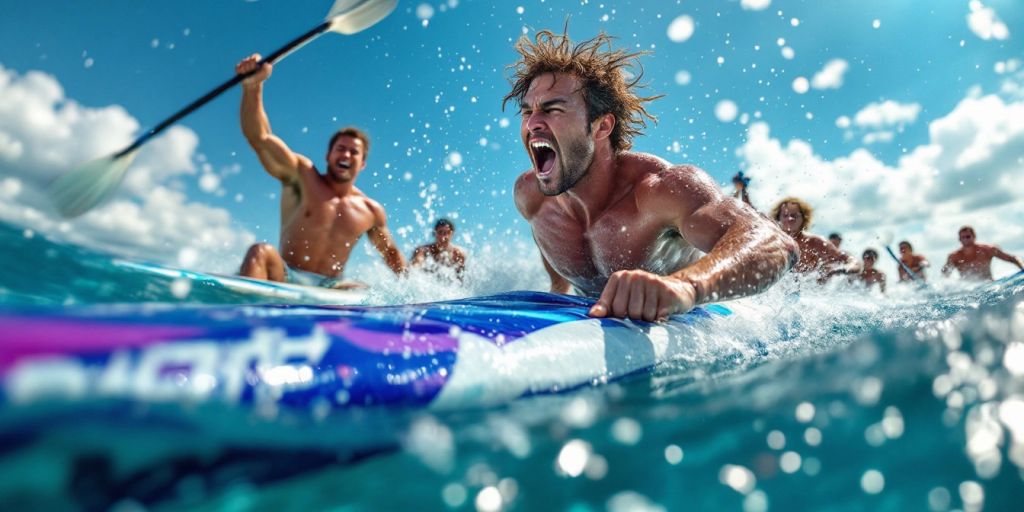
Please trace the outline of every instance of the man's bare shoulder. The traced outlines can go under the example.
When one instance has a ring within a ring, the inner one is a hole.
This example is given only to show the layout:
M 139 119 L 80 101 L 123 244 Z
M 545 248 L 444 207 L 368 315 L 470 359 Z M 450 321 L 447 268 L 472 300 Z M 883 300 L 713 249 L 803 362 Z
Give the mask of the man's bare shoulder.
M 637 166 L 635 185 L 638 203 L 651 205 L 657 209 L 672 205 L 695 208 L 715 200 L 718 196 L 716 185 L 707 173 L 695 166 L 687 164 L 673 164 L 650 155 L 639 154 L 635 162 Z
M 536 176 L 532 169 L 521 174 L 516 180 L 514 187 L 514 199 L 517 208 L 524 217 L 528 220 L 534 216 L 545 200 L 545 196 L 541 193 L 538 185 Z

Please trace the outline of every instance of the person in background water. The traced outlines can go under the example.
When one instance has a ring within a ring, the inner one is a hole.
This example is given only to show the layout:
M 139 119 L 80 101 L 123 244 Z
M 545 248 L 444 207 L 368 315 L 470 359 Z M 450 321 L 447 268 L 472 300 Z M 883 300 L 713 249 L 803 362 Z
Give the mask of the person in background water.
M 517 178 L 513 192 L 517 208 L 530 225 L 544 265 L 551 279 L 551 292 L 566 293 L 571 289 L 598 300 L 589 311 L 590 316 L 653 321 L 691 310 L 695 305 L 756 294 L 776 282 L 797 259 L 796 244 L 765 218 L 737 202 L 726 200 L 717 184 L 706 173 L 690 165 L 675 165 L 653 155 L 629 151 L 634 136 L 641 135 L 647 119 L 654 120 L 643 104 L 656 98 L 636 95 L 641 77 L 624 73 L 641 54 L 612 49 L 612 38 L 604 34 L 574 45 L 567 35 L 543 30 L 532 41 L 524 35 L 514 46 L 521 58 L 510 67 L 512 87 L 504 102 L 515 101 L 521 114 L 521 138 L 532 167 Z
M 751 179 L 742 172 L 744 171 L 740 171 L 731 179 L 734 186 L 734 190 L 733 197 L 753 207 L 749 196 L 748 189 Z
M 907 241 L 901 241 L 898 245 L 900 256 L 899 260 L 903 265 L 897 265 L 899 273 L 899 282 L 916 280 L 922 282 L 927 280 L 923 270 L 931 265 L 923 255 L 914 254 L 912 245 Z M 907 273 L 907 268 L 914 274 Z
M 263 86 L 272 73 L 272 64 L 259 64 L 260 56 L 255 54 L 237 63 L 236 74 L 257 71 L 242 82 L 241 123 L 242 131 L 267 173 L 281 182 L 281 217 L 280 252 L 271 244 L 259 243 L 251 246 L 244 258 L 239 274 L 246 277 L 314 286 L 348 288 L 362 285 L 343 282 L 343 270 L 357 241 L 364 234 L 383 257 L 389 268 L 398 275 L 405 270 L 405 262 L 387 227 L 385 211 L 382 206 L 354 186 L 355 179 L 364 168 L 369 149 L 369 138 L 356 128 L 342 128 L 331 138 L 327 148 L 325 173 L 321 174 L 309 158 L 294 152 L 281 139 L 271 132 L 269 120 L 263 106 Z
M 864 251 L 862 255 L 862 270 L 857 274 L 851 276 L 851 281 L 856 280 L 860 282 L 869 290 L 876 284 L 878 284 L 881 292 L 885 294 L 886 288 L 886 279 L 885 274 L 874 268 L 878 258 L 878 251 L 869 248 Z
M 461 279 L 465 268 L 466 252 L 461 248 L 451 243 L 455 229 L 454 225 L 450 220 L 443 218 L 437 221 L 434 227 L 435 242 L 417 247 L 411 258 L 411 266 L 415 268 L 422 267 L 428 270 L 433 270 L 441 266 L 452 268 L 456 272 L 456 276 Z
M 814 235 L 807 232 L 813 220 L 813 208 L 803 200 L 793 197 L 787 197 L 778 202 L 771 211 L 771 218 L 775 220 L 785 233 L 789 235 L 798 244 L 800 251 L 799 262 L 792 268 L 795 273 L 818 273 L 818 283 L 824 283 L 834 275 L 843 273 L 847 274 L 856 273 L 861 269 L 851 256 L 843 252 L 820 236 Z
M 992 280 L 991 263 L 992 259 L 997 258 L 1015 264 L 1019 269 L 1024 270 L 1024 260 L 1003 251 L 998 246 L 977 243 L 974 229 L 969 226 L 963 226 L 958 232 L 961 248 L 950 254 L 942 270 L 944 276 L 949 276 L 954 268 L 958 271 L 962 279 L 973 280 Z
M 839 249 L 842 242 L 842 238 L 840 234 L 836 232 L 828 234 L 828 240 L 835 248 Z

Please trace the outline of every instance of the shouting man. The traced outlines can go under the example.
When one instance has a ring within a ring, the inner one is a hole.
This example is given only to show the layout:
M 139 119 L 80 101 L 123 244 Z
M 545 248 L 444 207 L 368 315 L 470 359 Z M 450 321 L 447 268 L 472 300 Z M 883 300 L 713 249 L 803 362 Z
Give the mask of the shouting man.
M 383 207 L 355 187 L 355 179 L 364 168 L 369 150 L 369 140 L 363 132 L 354 128 L 342 128 L 331 138 L 327 148 L 325 173 L 321 174 L 307 157 L 294 152 L 279 138 L 271 132 L 269 120 L 263 106 L 263 84 L 272 72 L 272 64 L 259 65 L 260 55 L 254 54 L 236 65 L 236 73 L 241 74 L 256 70 L 255 74 L 244 80 L 241 108 L 242 131 L 267 173 L 282 183 L 280 252 L 270 244 L 260 243 L 253 245 L 246 254 L 239 273 L 247 277 L 315 286 L 342 288 L 357 286 L 342 281 L 344 267 L 358 239 L 365 233 L 391 270 L 397 274 L 404 271 L 405 263 L 386 225 L 386 216 Z
M 624 71 L 640 54 L 611 49 L 611 38 L 603 34 L 574 46 L 567 36 L 541 30 L 532 41 L 523 36 L 515 45 L 522 58 L 513 65 L 512 89 L 504 101 L 516 101 L 521 113 L 521 137 L 533 166 L 515 181 L 515 199 L 518 209 L 530 224 L 550 279 L 552 292 L 567 293 L 572 286 L 580 294 L 599 298 L 589 312 L 594 317 L 622 317 L 652 321 L 689 310 L 698 304 L 754 294 L 772 285 L 797 259 L 797 246 L 776 227 L 740 202 L 722 195 L 716 183 L 701 170 L 689 165 L 674 165 L 655 156 L 629 151 L 633 137 L 641 134 L 647 118 L 654 120 L 643 104 L 656 98 L 636 95 L 638 79 L 627 78 Z

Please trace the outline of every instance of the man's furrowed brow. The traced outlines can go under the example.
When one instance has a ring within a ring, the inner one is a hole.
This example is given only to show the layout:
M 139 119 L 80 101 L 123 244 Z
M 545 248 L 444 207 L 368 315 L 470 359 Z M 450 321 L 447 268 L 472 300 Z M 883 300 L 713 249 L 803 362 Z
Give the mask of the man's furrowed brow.
M 542 109 L 549 108 L 553 106 L 565 105 L 569 103 L 569 99 L 564 97 L 558 97 L 556 98 L 549 99 L 540 103 L 536 108 Z M 520 111 L 523 111 L 525 109 L 533 109 L 530 105 L 525 102 L 520 104 Z

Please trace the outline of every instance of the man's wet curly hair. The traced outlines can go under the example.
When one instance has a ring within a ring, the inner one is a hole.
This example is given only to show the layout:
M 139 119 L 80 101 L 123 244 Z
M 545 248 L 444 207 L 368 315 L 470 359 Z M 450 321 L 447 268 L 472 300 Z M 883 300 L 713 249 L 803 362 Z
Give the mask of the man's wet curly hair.
M 804 219 L 803 223 L 801 227 L 801 231 L 806 231 L 812 224 L 814 217 L 814 208 L 804 200 L 794 197 L 786 197 L 778 202 L 771 210 L 770 215 L 774 221 L 779 222 L 782 211 L 782 207 L 786 204 L 795 204 L 799 209 Z
M 533 79 L 547 73 L 565 73 L 576 77 L 581 83 L 581 90 L 588 109 L 588 123 L 606 114 L 612 114 L 616 120 L 610 139 L 613 150 L 617 152 L 631 149 L 633 136 L 642 135 L 647 120 L 658 121 L 643 105 L 662 96 L 640 97 L 634 91 L 645 86 L 639 84 L 644 72 L 637 58 L 648 53 L 644 51 L 631 53 L 621 49 L 613 50 L 611 44 L 614 38 L 602 32 L 594 38 L 574 45 L 565 30 L 561 35 L 547 30 L 538 31 L 532 41 L 524 35 L 516 42 L 515 49 L 522 57 L 508 68 L 511 72 L 512 89 L 504 98 L 502 104 L 503 110 L 508 101 L 515 99 L 521 105 Z M 628 79 L 625 69 L 636 66 L 639 73 Z

